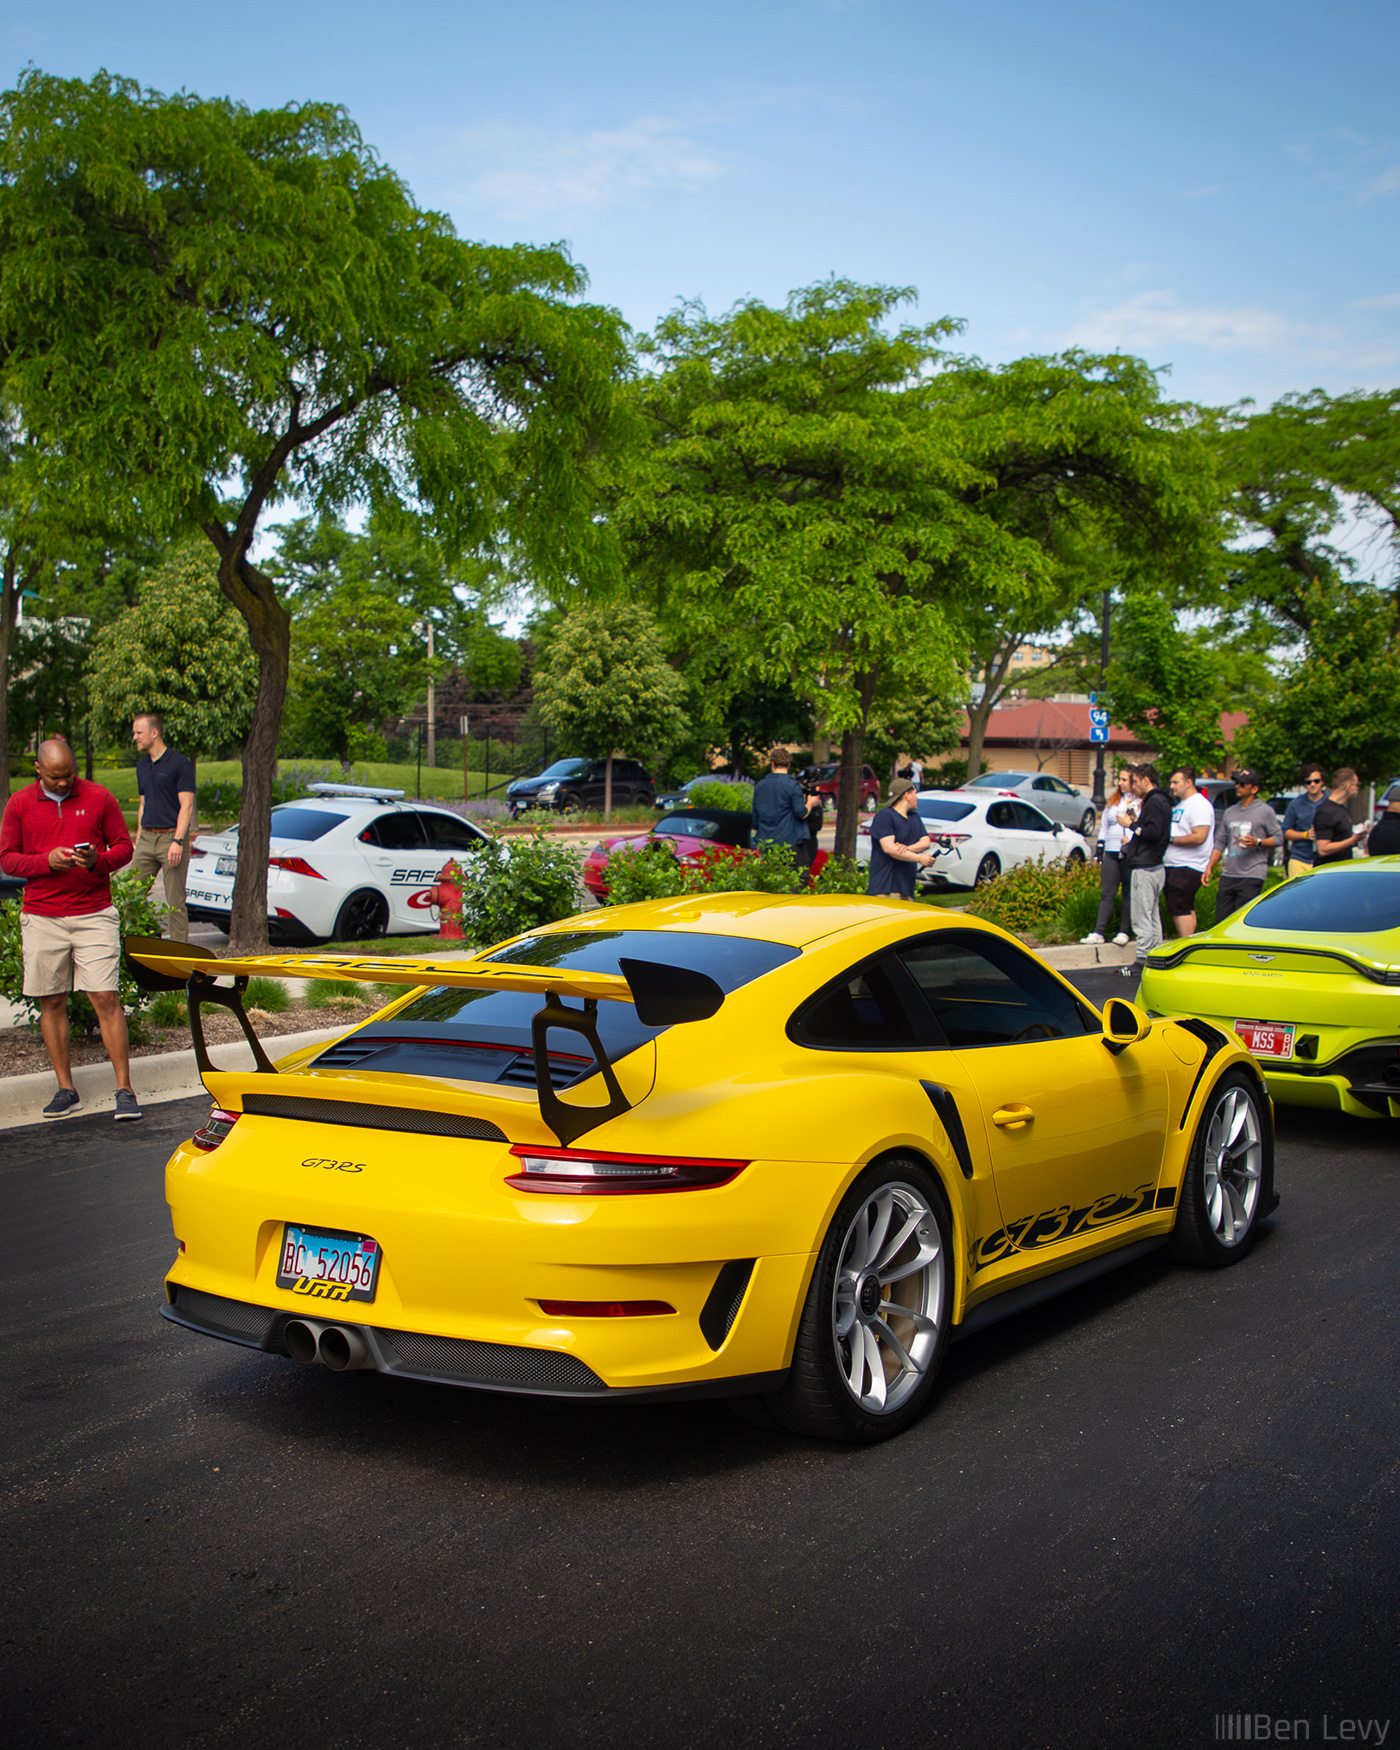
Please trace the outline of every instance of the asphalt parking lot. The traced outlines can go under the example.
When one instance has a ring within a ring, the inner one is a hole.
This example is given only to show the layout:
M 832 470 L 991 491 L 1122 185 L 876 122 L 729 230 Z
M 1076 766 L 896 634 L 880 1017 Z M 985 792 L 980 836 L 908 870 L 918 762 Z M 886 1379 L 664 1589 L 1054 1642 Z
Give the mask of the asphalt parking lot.
M 1225 1713 L 1309 1721 L 1311 1743 L 1348 1721 L 1400 1721 L 1399 1350 L 1400 1166 L 1391 1127 L 1285 1114 L 1278 1159 L 1282 1209 L 1244 1266 L 1212 1276 L 1150 1258 L 954 1347 L 933 1412 L 904 1438 L 871 1451 L 830 1448 L 756 1432 L 716 1405 L 615 1408 L 541 1403 L 308 1368 L 183 1333 L 156 1316 L 171 1244 L 159 1177 L 165 1155 L 205 1107 L 197 1100 L 153 1108 L 141 1126 L 115 1126 L 102 1114 L 0 1135 L 7 1240 L 3 1281 L 3 1688 L 0 1739 L 6 1746 L 851 1746 L 1195 1745 L 1218 1742 Z

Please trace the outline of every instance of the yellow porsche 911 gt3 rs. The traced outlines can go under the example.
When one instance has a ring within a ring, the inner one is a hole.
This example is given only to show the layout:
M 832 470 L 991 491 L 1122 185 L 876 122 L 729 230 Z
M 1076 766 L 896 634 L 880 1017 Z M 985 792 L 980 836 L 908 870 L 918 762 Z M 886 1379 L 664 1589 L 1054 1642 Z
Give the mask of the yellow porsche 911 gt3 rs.
M 240 999 L 214 978 L 262 973 L 403 981 L 405 996 L 333 1042 L 245 1073 L 204 1071 L 216 1108 L 166 1168 L 178 1254 L 167 1281 L 165 1315 L 191 1329 L 296 1359 L 482 1388 L 601 1399 L 719 1395 L 764 1424 L 857 1442 L 896 1434 L 926 1407 L 947 1342 L 1169 1241 L 1184 1260 L 1219 1267 L 1243 1258 L 1273 1205 L 1271 1108 L 1254 1061 L 1226 1031 L 1191 1019 L 1152 1022 L 1129 1002 L 1111 1001 L 1103 1017 L 1050 968 L 997 928 L 887 900 L 718 894 L 582 914 L 466 959 L 443 963 L 280 955 L 218 962 L 180 943 L 129 941 L 129 959 L 150 988 L 186 988 L 202 1065 L 201 1007 Z

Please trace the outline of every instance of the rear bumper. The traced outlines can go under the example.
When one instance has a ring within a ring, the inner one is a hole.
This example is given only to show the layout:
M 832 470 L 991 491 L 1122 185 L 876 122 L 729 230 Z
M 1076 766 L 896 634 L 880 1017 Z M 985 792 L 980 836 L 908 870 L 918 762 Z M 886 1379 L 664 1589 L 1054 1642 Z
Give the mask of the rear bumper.
M 170 1282 L 161 1315 L 181 1327 L 231 1343 L 287 1357 L 283 1333 L 290 1319 L 306 1316 L 354 1330 L 364 1339 L 376 1371 L 398 1377 L 501 1393 L 594 1401 L 673 1400 L 762 1394 L 780 1389 L 787 1379 L 787 1370 L 727 1376 L 677 1384 L 611 1387 L 577 1357 L 560 1351 L 444 1337 L 365 1325 L 335 1316 L 337 1309 L 321 1302 L 308 1307 L 305 1315 L 214 1295 Z

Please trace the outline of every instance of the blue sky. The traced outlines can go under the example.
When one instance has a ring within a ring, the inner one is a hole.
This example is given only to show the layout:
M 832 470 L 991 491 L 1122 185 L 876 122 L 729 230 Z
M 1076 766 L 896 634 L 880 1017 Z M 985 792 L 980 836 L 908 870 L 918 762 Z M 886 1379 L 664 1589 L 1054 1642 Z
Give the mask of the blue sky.
M 1211 402 L 1270 400 L 1291 389 L 1389 387 L 1400 379 L 1400 108 L 1394 99 L 1400 16 L 1395 0 L 1176 0 L 1176 4 L 909 0 L 713 0 L 699 8 L 646 0 L 516 0 L 512 6 L 426 0 L 402 10 L 350 0 L 247 0 L 238 7 L 160 0 L 9 0 L 0 28 L 6 85 L 27 65 L 85 78 L 102 66 L 160 89 L 235 96 L 257 107 L 306 98 L 339 100 L 424 204 L 448 210 L 463 235 L 495 241 L 565 241 L 591 275 L 591 292 L 644 330 L 679 298 L 700 298 L 715 312 L 746 296 L 773 302 L 828 274 L 919 288 L 919 315 L 966 317 L 965 348 L 993 361 L 1062 347 L 1125 348 L 1172 369 L 1168 392 Z

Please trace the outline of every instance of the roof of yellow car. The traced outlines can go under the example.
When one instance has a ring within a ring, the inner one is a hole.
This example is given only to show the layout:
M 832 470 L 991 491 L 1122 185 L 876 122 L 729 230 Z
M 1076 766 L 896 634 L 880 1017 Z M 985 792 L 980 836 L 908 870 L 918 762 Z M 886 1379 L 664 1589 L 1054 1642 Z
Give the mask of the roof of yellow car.
M 748 938 L 801 948 L 833 934 L 864 924 L 899 921 L 918 922 L 925 927 L 940 920 L 938 912 L 920 906 L 916 920 L 907 902 L 856 895 L 802 896 L 731 892 L 636 903 L 629 906 L 604 908 L 545 927 L 549 932 L 623 928 L 720 934 Z

